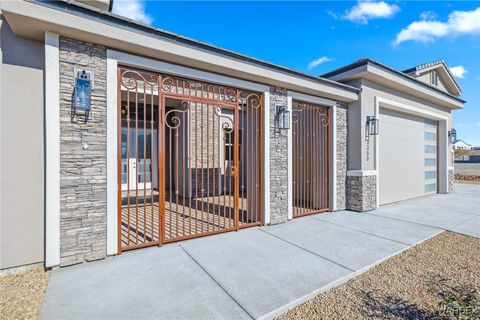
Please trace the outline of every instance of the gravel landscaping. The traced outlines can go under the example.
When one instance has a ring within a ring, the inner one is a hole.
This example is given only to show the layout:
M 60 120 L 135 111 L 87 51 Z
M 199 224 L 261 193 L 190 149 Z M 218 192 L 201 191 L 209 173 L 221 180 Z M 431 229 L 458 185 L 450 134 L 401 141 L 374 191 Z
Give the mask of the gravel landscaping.
M 297 319 L 449 319 L 458 319 L 453 315 L 452 308 L 448 308 L 448 313 L 444 313 L 446 298 L 465 296 L 465 291 L 477 296 L 474 306 L 480 307 L 480 254 L 480 240 L 451 232 L 445 232 L 384 262 L 353 279 L 314 298 L 282 315 L 278 320 Z M 480 308 L 478 314 L 470 318 L 464 317 L 459 319 L 480 319 Z M 460 291 L 461 295 L 456 294 Z
M 455 163 L 455 182 L 458 183 L 467 183 L 480 184 L 480 163 Z
M 15 274 L 0 276 L 0 319 L 38 319 L 41 306 L 47 285 L 49 276 L 49 272 L 45 272 L 42 267 L 32 270 L 21 272 Z

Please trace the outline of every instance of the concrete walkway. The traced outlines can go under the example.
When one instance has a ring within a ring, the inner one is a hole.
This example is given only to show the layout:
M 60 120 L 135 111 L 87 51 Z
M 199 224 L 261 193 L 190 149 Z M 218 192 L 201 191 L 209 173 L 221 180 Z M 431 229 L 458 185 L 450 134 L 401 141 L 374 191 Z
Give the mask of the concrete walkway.
M 447 229 L 480 238 L 480 185 L 455 185 L 455 192 L 447 195 L 435 195 L 385 206 L 369 213 L 339 212 L 315 215 L 297 219 L 281 225 L 250 229 L 190 240 L 168 245 L 135 251 L 101 261 L 55 270 L 51 276 L 41 314 L 42 319 L 230 319 L 269 318 L 282 313 L 322 292 L 351 278 L 390 257 Z

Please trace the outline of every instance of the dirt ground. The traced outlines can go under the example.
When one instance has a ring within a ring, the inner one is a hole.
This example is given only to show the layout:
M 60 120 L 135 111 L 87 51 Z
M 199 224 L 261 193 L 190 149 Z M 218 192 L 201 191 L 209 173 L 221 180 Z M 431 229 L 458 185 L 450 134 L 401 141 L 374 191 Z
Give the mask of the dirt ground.
M 480 294 L 480 239 L 473 238 L 450 232 L 445 232 L 386 261 L 355 278 L 312 299 L 281 316 L 278 320 L 303 319 L 448 319 L 453 318 L 452 313 L 445 313 L 441 303 L 445 300 L 443 295 L 434 284 L 440 282 L 448 286 L 463 285 L 476 289 Z
M 0 276 L 0 319 L 38 319 L 41 306 L 49 278 L 49 272 L 46 272 L 41 268 L 31 270 L 9 275 Z

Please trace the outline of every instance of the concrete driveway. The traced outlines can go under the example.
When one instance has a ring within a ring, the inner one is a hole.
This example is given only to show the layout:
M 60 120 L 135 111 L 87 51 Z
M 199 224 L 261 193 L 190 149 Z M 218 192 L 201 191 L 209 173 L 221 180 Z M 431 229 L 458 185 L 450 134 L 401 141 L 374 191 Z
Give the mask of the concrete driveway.
M 249 229 L 186 241 L 127 253 L 101 261 L 55 270 L 51 276 L 41 313 L 41 319 L 228 319 L 269 318 L 284 312 L 318 294 L 353 277 L 386 259 L 447 229 L 480 238 L 480 186 L 470 185 L 456 185 L 454 193 L 447 195 L 435 195 L 386 206 L 369 213 L 339 212 L 309 216 L 280 225 Z

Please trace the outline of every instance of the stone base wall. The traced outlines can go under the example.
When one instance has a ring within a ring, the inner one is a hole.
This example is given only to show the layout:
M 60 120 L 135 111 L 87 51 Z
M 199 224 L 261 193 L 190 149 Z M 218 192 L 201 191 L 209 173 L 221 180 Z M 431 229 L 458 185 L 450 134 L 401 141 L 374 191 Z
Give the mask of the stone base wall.
M 336 118 L 336 187 L 336 198 L 337 210 L 346 210 L 346 200 L 347 196 L 346 192 L 347 176 L 347 107 L 344 105 L 337 105 Z
M 288 134 L 288 130 L 279 130 L 276 121 L 276 105 L 287 105 L 287 90 L 282 88 L 274 87 L 270 87 L 270 104 L 269 108 L 270 120 L 270 224 L 276 224 L 288 221 L 288 165 L 287 160 Z
M 346 208 L 349 210 L 362 212 L 372 210 L 376 208 L 376 176 L 373 175 L 369 176 L 347 176 L 347 197 Z
M 106 122 L 106 47 L 64 38 L 60 38 L 60 153 L 60 194 L 60 265 L 64 266 L 104 258 L 106 254 L 106 224 L 107 218 L 106 197 L 106 133 L 107 129 Z M 74 73 L 75 67 L 87 69 L 94 72 L 94 87 L 91 93 L 91 109 L 90 118 L 86 124 L 83 119 L 71 118 L 71 112 L 74 89 Z M 88 144 L 88 149 L 83 148 L 83 144 Z
M 449 169 L 448 172 L 448 192 L 452 192 L 454 189 L 454 171 L 453 169 Z

